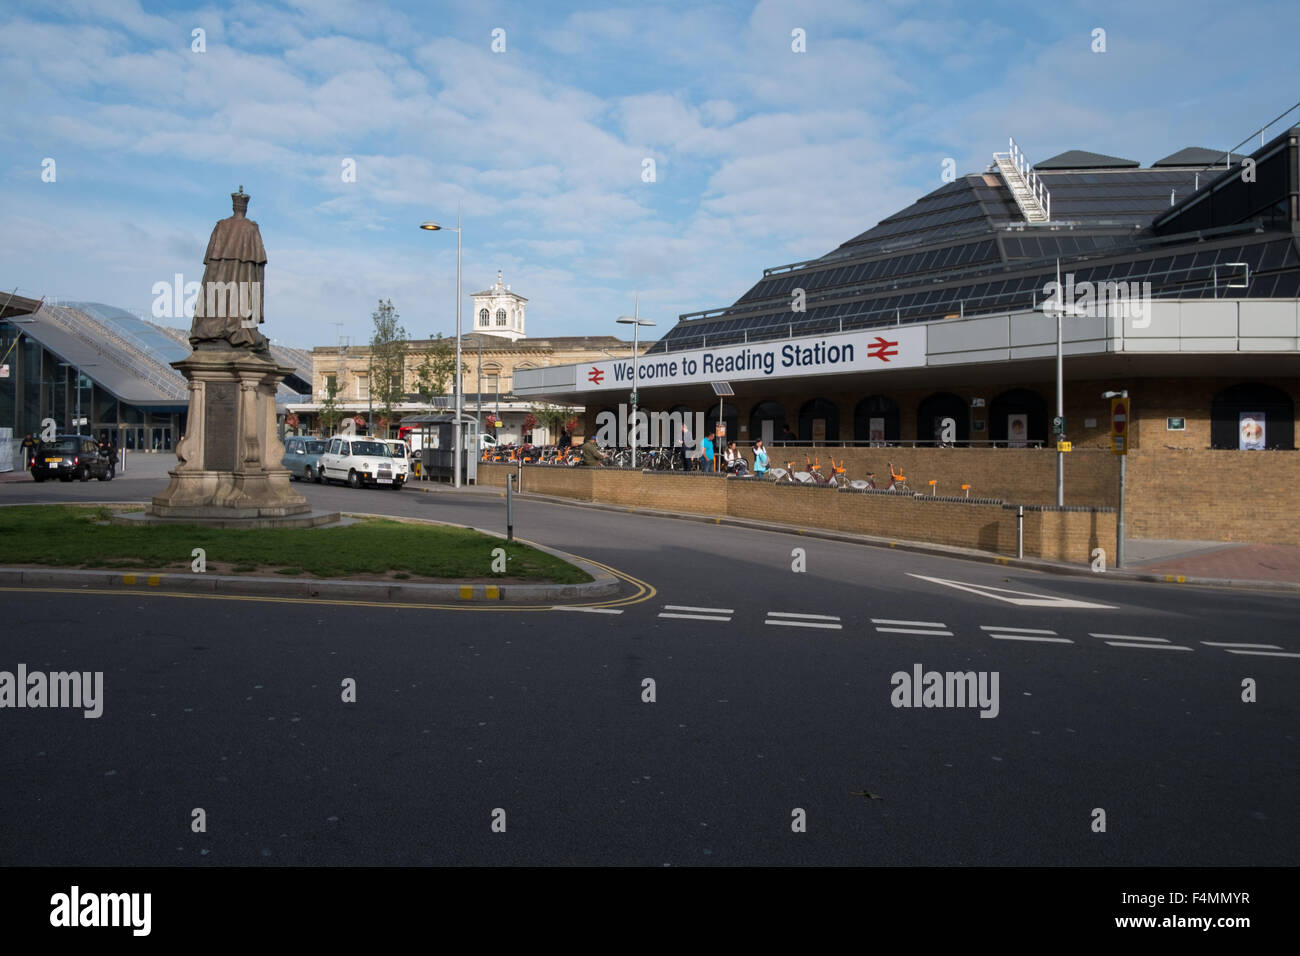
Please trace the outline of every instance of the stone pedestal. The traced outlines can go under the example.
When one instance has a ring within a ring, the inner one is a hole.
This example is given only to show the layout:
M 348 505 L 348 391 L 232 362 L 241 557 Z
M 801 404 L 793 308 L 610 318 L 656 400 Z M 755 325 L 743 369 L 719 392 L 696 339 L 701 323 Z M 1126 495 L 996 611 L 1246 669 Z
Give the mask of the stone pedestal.
M 171 484 L 163 493 L 154 497 L 148 513 L 159 518 L 261 519 L 286 517 L 311 512 L 309 502 L 290 485 L 290 472 L 281 465 L 285 449 L 277 434 L 275 398 L 278 385 L 293 369 L 280 366 L 265 353 L 255 353 L 249 348 L 196 349 L 187 359 L 171 364 L 189 380 L 189 404 L 186 434 L 177 445 L 178 466 L 170 472 Z

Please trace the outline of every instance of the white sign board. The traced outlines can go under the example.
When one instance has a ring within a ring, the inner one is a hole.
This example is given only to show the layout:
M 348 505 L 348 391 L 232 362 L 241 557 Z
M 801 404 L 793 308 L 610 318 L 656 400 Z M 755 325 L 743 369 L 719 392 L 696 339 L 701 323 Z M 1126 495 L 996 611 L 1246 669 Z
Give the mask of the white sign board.
M 638 387 L 666 386 L 726 381 L 768 380 L 880 369 L 924 366 L 926 359 L 926 329 L 890 327 L 885 329 L 849 332 L 724 347 L 649 354 L 638 358 L 636 373 Z M 587 392 L 627 389 L 632 383 L 633 363 L 630 359 L 605 361 L 578 366 L 577 390 Z

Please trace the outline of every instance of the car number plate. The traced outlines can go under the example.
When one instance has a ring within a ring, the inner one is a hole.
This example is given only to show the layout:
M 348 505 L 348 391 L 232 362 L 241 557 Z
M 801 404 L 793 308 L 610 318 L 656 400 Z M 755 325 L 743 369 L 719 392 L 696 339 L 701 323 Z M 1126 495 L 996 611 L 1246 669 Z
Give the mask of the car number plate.
M 379 483 L 391 483 L 393 479 L 389 478 L 378 478 L 377 481 Z
M 62 462 L 62 458 L 46 458 L 45 461 L 47 463 L 58 463 Z

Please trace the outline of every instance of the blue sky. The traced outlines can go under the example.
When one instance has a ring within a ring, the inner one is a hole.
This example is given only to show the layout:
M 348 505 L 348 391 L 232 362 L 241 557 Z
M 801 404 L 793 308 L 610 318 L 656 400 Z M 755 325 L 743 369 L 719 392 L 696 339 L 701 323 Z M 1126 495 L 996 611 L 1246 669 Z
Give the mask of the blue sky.
M 1186 145 L 1230 148 L 1300 98 L 1295 48 L 1300 5 L 1277 4 L 833 2 L 559 4 L 481 1 L 465 3 L 235 2 L 210 6 L 69 0 L 58 5 L 0 3 L 0 286 L 30 295 L 94 300 L 149 313 L 155 282 L 199 281 L 207 237 L 242 183 L 268 250 L 265 332 L 282 343 L 304 347 L 334 344 L 338 333 L 368 340 L 375 300 L 391 297 L 413 337 L 455 329 L 455 234 L 419 232 L 421 220 L 464 218 L 464 322 L 470 327 L 469 293 L 491 285 L 498 271 L 528 302 L 529 335 L 617 334 L 639 291 L 642 314 L 669 328 L 681 313 L 730 305 L 769 267 L 818 256 L 942 184 L 942 162 L 952 156 L 960 173 L 982 171 L 1011 134 L 1034 162 L 1073 147 L 1151 162 Z M 1091 52 L 1095 28 L 1106 30 L 1106 53 Z M 795 28 L 806 32 L 806 53 L 790 50 Z M 205 30 L 206 53 L 191 50 L 196 27 Z M 55 182 L 40 178 L 45 158 L 55 160 Z M 655 182 L 641 179 L 646 157 L 655 159 Z M 495 29 L 505 30 L 505 52 L 491 50 Z M 347 159 L 356 163 L 356 182 L 342 181 Z

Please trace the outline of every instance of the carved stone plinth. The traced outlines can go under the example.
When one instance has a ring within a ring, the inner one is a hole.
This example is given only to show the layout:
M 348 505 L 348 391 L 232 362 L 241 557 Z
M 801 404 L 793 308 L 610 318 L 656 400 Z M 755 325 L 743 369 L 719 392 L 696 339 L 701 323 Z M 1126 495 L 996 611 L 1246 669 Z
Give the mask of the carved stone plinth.
M 170 471 L 171 481 L 165 492 L 153 498 L 149 514 L 165 518 L 219 519 L 284 517 L 310 511 L 310 504 L 290 485 L 290 472 L 281 465 L 285 449 L 277 434 L 275 400 L 278 384 L 294 369 L 279 366 L 267 353 L 241 348 L 198 348 L 186 359 L 171 364 L 188 379 L 190 396 L 186 433 L 177 446 L 178 467 Z

